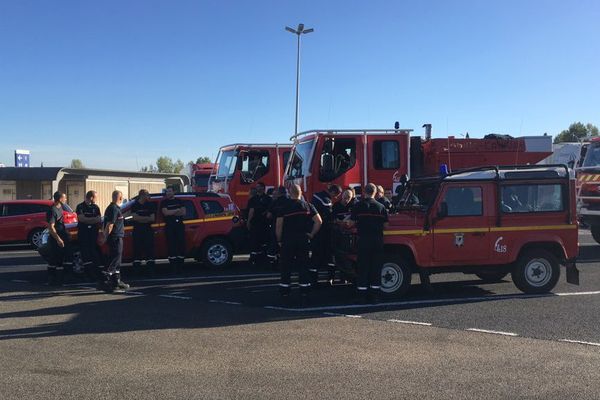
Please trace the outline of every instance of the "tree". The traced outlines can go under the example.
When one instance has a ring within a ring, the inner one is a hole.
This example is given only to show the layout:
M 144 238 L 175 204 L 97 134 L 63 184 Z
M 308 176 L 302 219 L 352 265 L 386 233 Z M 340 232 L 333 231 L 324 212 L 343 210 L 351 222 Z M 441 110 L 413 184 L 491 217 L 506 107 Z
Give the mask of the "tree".
M 584 124 L 580 122 L 576 122 L 571 124 L 568 129 L 562 131 L 554 138 L 554 143 L 569 142 L 577 142 L 582 139 L 589 136 L 599 136 L 599 129 L 594 125 L 590 123 Z
M 80 159 L 72 159 L 70 166 L 70 168 L 79 169 L 84 169 L 85 167 L 83 163 Z
M 179 174 L 184 168 L 184 163 L 179 159 L 174 162 L 170 157 L 162 156 L 157 159 L 156 164 L 156 171 L 160 173 L 174 173 Z
M 196 161 L 197 164 L 210 163 L 211 163 L 211 158 L 206 156 L 200 156 Z

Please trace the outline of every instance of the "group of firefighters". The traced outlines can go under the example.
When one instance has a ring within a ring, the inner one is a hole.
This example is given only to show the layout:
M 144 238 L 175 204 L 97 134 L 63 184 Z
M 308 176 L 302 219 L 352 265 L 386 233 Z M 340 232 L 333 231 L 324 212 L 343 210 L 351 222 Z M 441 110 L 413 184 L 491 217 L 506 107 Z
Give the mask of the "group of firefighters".
M 76 213 L 78 218 L 77 235 L 80 252 L 85 270 L 97 280 L 97 289 L 108 292 L 122 292 L 130 287 L 121 280 L 120 268 L 123 250 L 123 240 L 125 229 L 124 217 L 121 210 L 123 199 L 122 192 L 115 190 L 112 194 L 112 201 L 106 209 L 103 218 L 96 202 L 98 192 L 88 191 L 83 202 L 76 206 Z M 65 270 L 71 268 L 74 256 L 69 234 L 64 224 L 62 206 L 68 200 L 63 192 L 56 192 L 53 196 L 54 203 L 47 214 L 49 236 L 47 245 L 48 273 L 50 285 L 61 285 Z M 134 268 L 139 269 L 145 260 L 148 272 L 153 273 L 155 265 L 154 252 L 154 231 L 152 227 L 157 212 L 155 203 L 149 201 L 151 195 L 143 188 L 131 208 L 131 214 L 133 225 Z M 168 187 L 160 204 L 160 211 L 164 217 L 169 260 L 176 272 L 182 267 L 185 257 L 185 231 L 183 219 L 186 214 L 186 208 L 183 202 L 175 196 L 174 187 Z M 108 248 L 108 256 L 104 263 L 99 246 L 105 244 Z
M 293 184 L 288 187 L 278 187 L 270 195 L 266 193 L 264 183 L 258 182 L 248 204 L 247 226 L 252 244 L 251 261 L 255 262 L 263 257 L 274 261 L 278 259 L 281 275 L 280 292 L 285 298 L 291 293 L 291 272 L 298 271 L 301 299 L 306 302 L 310 288 L 317 284 L 319 270 L 333 272 L 332 228 L 335 223 L 355 224 L 358 232 L 358 264 L 357 291 L 367 301 L 376 300 L 380 290 L 379 263 L 377 258 L 383 247 L 383 232 L 392 204 L 381 187 L 369 183 L 362 189 L 362 200 L 359 202 L 353 189 L 344 190 L 338 185 L 332 185 L 326 190 L 314 194 L 310 203 L 304 200 L 300 186 Z M 111 202 L 102 216 L 96 203 L 97 192 L 88 191 L 83 202 L 75 207 L 78 218 L 77 235 L 83 266 L 98 282 L 97 289 L 109 292 L 122 292 L 130 287 L 121 280 L 120 271 L 125 225 L 121 207 L 123 196 L 120 191 L 113 191 Z M 152 227 L 157 212 L 161 212 L 164 218 L 169 261 L 177 272 L 182 266 L 185 258 L 185 230 L 183 221 L 186 211 L 183 201 L 175 197 L 174 187 L 168 187 L 157 211 L 147 190 L 142 189 L 131 207 L 133 225 L 134 269 L 139 269 L 144 261 L 149 272 L 153 273 L 155 265 L 154 252 L 154 231 Z M 50 285 L 62 284 L 64 272 L 73 261 L 73 251 L 63 219 L 62 206 L 66 201 L 65 193 L 56 192 L 53 197 L 54 203 L 47 215 L 49 235 L 48 243 L 49 261 L 48 272 Z M 108 258 L 103 262 L 99 246 L 105 244 L 108 248 Z
M 358 237 L 358 273 L 356 287 L 359 296 L 366 301 L 377 301 L 380 290 L 380 266 L 379 257 L 383 249 L 383 231 L 388 219 L 388 213 L 392 208 L 392 203 L 382 187 L 370 183 L 362 189 L 362 198 L 359 202 L 354 190 L 349 188 L 344 190 L 338 185 L 331 185 L 325 190 L 314 194 L 310 203 L 304 200 L 300 186 L 293 184 L 287 188 L 283 187 L 276 188 L 270 196 L 265 192 L 265 185 L 259 182 L 255 187 L 256 191 L 249 200 L 247 222 L 252 244 L 251 261 L 256 262 L 262 258 L 276 260 L 278 250 L 280 255 L 279 268 L 281 273 L 280 292 L 284 298 L 289 296 L 291 291 L 291 271 L 296 270 L 299 275 L 299 283 L 302 302 L 307 302 L 310 288 L 318 283 L 318 271 L 328 271 L 332 280 L 334 271 L 333 256 L 332 229 L 335 223 L 356 225 Z

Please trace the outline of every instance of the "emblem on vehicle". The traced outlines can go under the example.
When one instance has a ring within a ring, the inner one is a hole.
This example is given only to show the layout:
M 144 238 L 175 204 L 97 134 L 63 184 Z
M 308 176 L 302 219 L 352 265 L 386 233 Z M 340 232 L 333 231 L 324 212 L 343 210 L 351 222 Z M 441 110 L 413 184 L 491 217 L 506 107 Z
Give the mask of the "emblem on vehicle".
M 462 233 L 456 233 L 455 236 L 455 246 L 458 247 L 462 247 L 464 244 L 464 234 Z
M 494 245 L 494 251 L 498 253 L 506 253 L 507 251 L 507 245 L 501 243 L 501 242 L 503 239 L 503 237 L 501 235 L 496 241 Z

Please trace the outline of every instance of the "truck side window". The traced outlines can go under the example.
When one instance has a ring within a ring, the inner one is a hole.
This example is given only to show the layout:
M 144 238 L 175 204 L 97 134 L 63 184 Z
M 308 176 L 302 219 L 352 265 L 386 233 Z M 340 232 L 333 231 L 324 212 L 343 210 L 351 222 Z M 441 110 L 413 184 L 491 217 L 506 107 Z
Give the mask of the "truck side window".
M 511 185 L 503 186 L 501 190 L 502 196 L 501 208 L 504 213 L 519 213 L 542 212 L 558 212 L 564 210 L 563 192 L 561 184 L 522 184 L 520 185 Z
M 186 209 L 186 215 L 184 216 L 184 220 L 188 220 L 197 219 L 198 217 L 196 207 L 193 201 L 185 200 L 183 202 Z
M 447 204 L 448 210 L 448 216 L 479 216 L 483 215 L 482 189 L 479 187 L 452 187 L 447 190 L 443 201 Z
M 219 202 L 215 201 L 202 201 L 201 204 L 203 210 L 206 215 L 213 214 L 218 214 L 224 212 L 224 209 Z
M 320 157 L 319 179 L 324 182 L 329 182 L 344 174 L 347 171 L 354 167 L 356 160 L 356 144 L 354 138 L 338 138 L 333 137 L 325 139 Z
M 379 140 L 374 142 L 373 147 L 373 152 L 374 168 L 379 170 L 392 169 L 398 169 L 400 166 L 399 149 L 399 145 L 397 141 L 389 140 Z
M 257 181 L 267 174 L 269 167 L 269 155 L 268 151 L 249 151 L 241 154 L 241 160 L 240 164 L 241 168 L 241 178 L 243 183 L 251 184 Z

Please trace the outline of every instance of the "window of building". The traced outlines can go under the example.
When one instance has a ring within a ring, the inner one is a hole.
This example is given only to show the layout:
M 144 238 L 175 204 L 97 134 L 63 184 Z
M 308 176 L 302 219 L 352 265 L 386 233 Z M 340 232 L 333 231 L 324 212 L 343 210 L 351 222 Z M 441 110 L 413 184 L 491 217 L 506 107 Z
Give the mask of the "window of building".
M 269 155 L 268 151 L 248 151 L 240 153 L 240 166 L 242 183 L 250 184 L 259 181 L 262 177 L 266 175 L 269 169 Z
M 482 189 L 479 187 L 449 187 L 445 194 L 444 201 L 447 206 L 448 212 L 447 216 L 479 216 L 483 215 Z
M 501 208 L 504 213 L 520 213 L 543 212 L 556 212 L 564 210 L 564 204 L 562 184 L 522 184 L 520 185 L 511 185 L 503 186 L 501 190 L 502 196 Z
M 389 140 L 381 140 L 379 141 L 375 141 L 373 145 L 373 160 L 375 169 L 379 169 L 383 170 L 388 169 L 398 169 L 400 165 L 399 143 L 397 141 Z
M 329 182 L 339 177 L 352 168 L 353 168 L 356 162 L 356 143 L 354 138 L 341 138 L 331 137 L 325 139 L 320 158 L 320 180 L 324 182 Z

